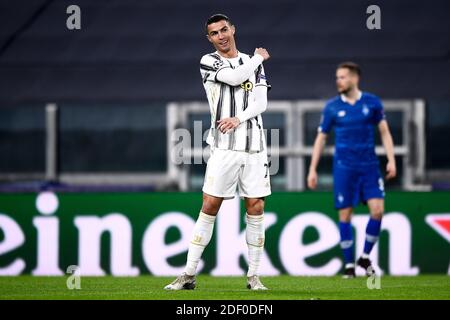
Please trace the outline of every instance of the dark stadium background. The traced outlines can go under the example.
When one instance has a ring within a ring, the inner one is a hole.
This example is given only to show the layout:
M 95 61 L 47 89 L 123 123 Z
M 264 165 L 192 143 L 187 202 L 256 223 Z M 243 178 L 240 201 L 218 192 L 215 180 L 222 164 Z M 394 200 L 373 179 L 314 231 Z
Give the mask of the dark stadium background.
M 0 146 L 0 171 L 4 180 L 11 183 L 11 172 L 31 173 L 20 178 L 27 180 L 40 180 L 45 170 L 44 104 L 56 103 L 60 109 L 59 169 L 63 172 L 127 171 L 132 172 L 166 170 L 165 104 L 170 101 L 205 101 L 198 69 L 199 58 L 213 49 L 205 39 L 204 24 L 207 17 L 216 12 L 228 14 L 237 27 L 237 44 L 240 51 L 252 53 L 256 46 L 265 46 L 273 57 L 266 65 L 267 75 L 273 87 L 269 100 L 326 99 L 335 95 L 334 70 L 338 62 L 354 59 L 363 69 L 362 89 L 378 94 L 382 99 L 424 99 L 426 103 L 426 169 L 429 173 L 422 182 L 435 183 L 436 188 L 448 188 L 450 161 L 447 137 L 450 133 L 450 41 L 449 2 L 444 0 L 422 1 L 376 1 L 381 9 L 382 30 L 367 30 L 366 25 L 366 8 L 373 2 L 356 0 L 340 1 L 205 1 L 195 0 L 183 2 L 171 0 L 139 1 L 98 0 L 58 1 L 38 0 L 16 1 L 0 0 L 0 128 L 2 135 Z M 66 25 L 66 7 L 76 3 L 81 9 L 81 30 L 67 30 Z M 132 114 L 135 121 L 121 125 L 122 134 L 112 134 L 105 122 L 120 122 L 124 113 Z M 70 123 L 83 123 L 84 131 L 70 130 Z M 148 143 L 152 144 L 151 151 L 146 154 L 139 153 Z

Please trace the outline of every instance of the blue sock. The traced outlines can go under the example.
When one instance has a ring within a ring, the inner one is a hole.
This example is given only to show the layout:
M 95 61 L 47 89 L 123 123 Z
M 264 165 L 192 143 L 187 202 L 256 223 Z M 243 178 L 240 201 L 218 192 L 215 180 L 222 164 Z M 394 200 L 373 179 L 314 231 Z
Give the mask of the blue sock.
M 366 237 L 364 247 L 364 253 L 365 255 L 369 255 L 374 245 L 377 241 L 379 237 L 381 226 L 381 220 L 376 220 L 372 218 L 370 218 L 366 229 Z
M 339 226 L 341 240 L 340 245 L 343 252 L 344 260 L 345 264 L 354 264 L 355 259 L 354 256 L 354 245 L 352 228 L 351 223 L 341 222 L 340 221 Z

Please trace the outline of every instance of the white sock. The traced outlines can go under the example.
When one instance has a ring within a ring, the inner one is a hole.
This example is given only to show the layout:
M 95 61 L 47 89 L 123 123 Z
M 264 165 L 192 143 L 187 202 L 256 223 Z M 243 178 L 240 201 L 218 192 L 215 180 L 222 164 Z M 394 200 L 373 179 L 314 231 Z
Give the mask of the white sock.
M 258 215 L 250 215 L 246 214 L 246 239 L 248 247 L 248 263 L 249 267 L 247 277 L 258 275 L 258 271 L 262 254 L 264 249 L 265 234 L 264 221 L 264 214 Z
M 192 239 L 190 243 L 187 257 L 187 261 L 185 269 L 185 273 L 188 275 L 195 275 L 197 267 L 203 252 L 205 248 L 211 240 L 212 235 L 216 216 L 209 215 L 202 212 L 201 211 L 195 225 L 193 234 Z
M 369 259 L 369 254 L 363 253 L 362 256 L 363 259 Z

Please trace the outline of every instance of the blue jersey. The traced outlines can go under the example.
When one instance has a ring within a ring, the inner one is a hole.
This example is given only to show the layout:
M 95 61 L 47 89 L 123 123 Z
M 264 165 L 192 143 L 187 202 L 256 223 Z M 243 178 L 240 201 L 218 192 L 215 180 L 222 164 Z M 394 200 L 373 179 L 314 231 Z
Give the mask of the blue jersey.
M 378 165 L 378 160 L 375 151 L 375 146 L 374 129 L 385 117 L 382 104 L 378 97 L 369 93 L 363 92 L 359 100 L 353 106 L 343 100 L 340 95 L 328 101 L 323 111 L 321 123 L 318 131 L 328 134 L 334 126 L 335 130 L 335 149 L 334 160 L 335 164 L 352 167 L 360 167 L 374 165 Z

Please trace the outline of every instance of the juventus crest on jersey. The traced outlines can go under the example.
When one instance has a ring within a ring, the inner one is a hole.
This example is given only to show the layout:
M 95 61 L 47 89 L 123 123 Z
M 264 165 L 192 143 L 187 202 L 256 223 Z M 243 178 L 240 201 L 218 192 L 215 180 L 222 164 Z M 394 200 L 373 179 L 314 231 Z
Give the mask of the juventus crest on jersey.
M 267 82 L 262 64 L 257 68 L 250 78 L 239 85 L 233 86 L 220 82 L 216 76 L 219 71 L 225 68 L 235 68 L 245 63 L 252 58 L 250 56 L 239 52 L 237 58 L 223 58 L 216 52 L 202 56 L 200 63 L 200 70 L 203 82 L 210 108 L 211 118 L 211 128 L 207 139 L 207 143 L 212 146 L 219 149 L 252 152 L 260 152 L 266 148 L 265 136 L 264 135 L 262 118 L 260 114 L 255 117 L 243 122 L 231 132 L 227 133 L 220 132 L 217 128 L 217 121 L 224 118 L 237 116 L 255 102 L 253 89 L 258 86 L 265 86 L 271 88 Z

